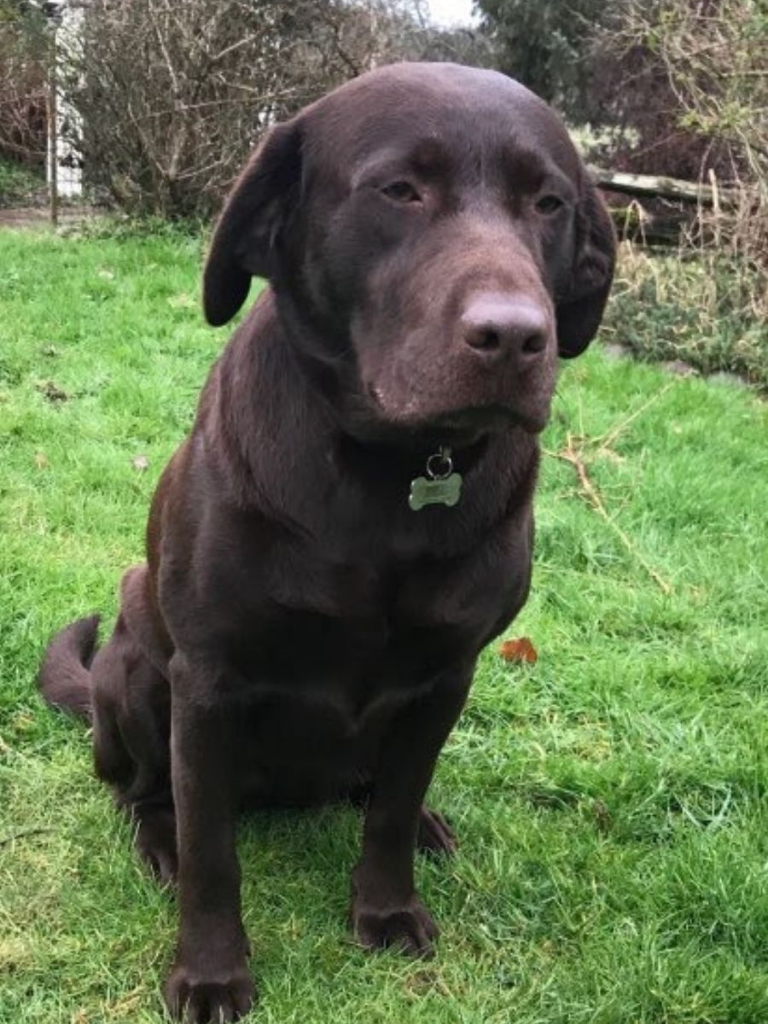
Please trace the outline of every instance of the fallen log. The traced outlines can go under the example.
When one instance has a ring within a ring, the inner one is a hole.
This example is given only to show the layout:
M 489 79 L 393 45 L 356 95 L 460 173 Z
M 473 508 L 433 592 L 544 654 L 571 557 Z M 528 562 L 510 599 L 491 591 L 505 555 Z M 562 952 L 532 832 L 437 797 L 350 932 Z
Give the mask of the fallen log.
M 737 190 L 685 181 L 664 176 L 643 175 L 618 172 L 592 167 L 590 169 L 594 181 L 600 188 L 633 196 L 649 198 L 658 198 L 706 206 L 736 204 L 740 194 Z
M 672 210 L 661 213 L 645 211 L 636 201 L 627 206 L 609 206 L 609 211 L 619 238 L 650 246 L 676 246 L 686 237 L 695 236 L 700 229 L 695 212 L 683 210 Z

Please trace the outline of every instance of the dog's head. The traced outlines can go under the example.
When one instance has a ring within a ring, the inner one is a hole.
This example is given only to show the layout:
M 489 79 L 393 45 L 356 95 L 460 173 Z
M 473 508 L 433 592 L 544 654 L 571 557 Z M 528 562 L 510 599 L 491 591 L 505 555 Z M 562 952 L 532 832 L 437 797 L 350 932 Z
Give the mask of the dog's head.
M 252 275 L 270 278 L 285 331 L 327 390 L 350 432 L 371 436 L 399 430 L 472 438 L 514 421 L 535 432 L 547 422 L 558 357 L 582 353 L 598 330 L 611 282 L 616 246 L 609 217 L 558 117 L 527 89 L 502 74 L 445 64 L 401 64 L 378 69 L 343 86 L 268 133 L 233 188 L 216 229 L 205 272 L 204 302 L 207 319 L 216 326 L 229 320 L 246 300 Z

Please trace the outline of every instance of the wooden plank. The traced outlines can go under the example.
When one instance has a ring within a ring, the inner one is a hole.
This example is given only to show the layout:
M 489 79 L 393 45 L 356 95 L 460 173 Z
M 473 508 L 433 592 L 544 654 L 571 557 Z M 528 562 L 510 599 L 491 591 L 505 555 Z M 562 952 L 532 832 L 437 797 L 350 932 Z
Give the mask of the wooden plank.
M 726 188 L 717 188 L 663 176 L 656 176 L 633 174 L 618 172 L 592 167 L 590 171 L 596 184 L 601 188 L 630 195 L 642 197 L 662 198 L 687 203 L 694 203 L 710 206 L 717 202 L 724 204 L 735 202 L 738 194 Z

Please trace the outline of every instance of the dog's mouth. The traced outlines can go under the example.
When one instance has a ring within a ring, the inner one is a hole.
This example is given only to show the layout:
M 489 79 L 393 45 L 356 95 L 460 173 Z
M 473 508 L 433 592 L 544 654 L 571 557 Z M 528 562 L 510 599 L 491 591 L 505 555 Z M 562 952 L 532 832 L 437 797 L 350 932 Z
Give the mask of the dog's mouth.
M 357 423 L 362 429 L 389 436 L 409 435 L 425 443 L 433 442 L 463 447 L 475 444 L 481 438 L 506 431 L 515 426 L 520 427 L 528 433 L 537 434 L 543 430 L 549 420 L 549 402 L 537 400 L 515 403 L 490 402 L 457 408 L 437 409 L 425 408 L 414 402 L 394 408 L 388 403 L 386 393 L 374 384 L 367 388 L 366 400 L 360 402 L 356 417 Z

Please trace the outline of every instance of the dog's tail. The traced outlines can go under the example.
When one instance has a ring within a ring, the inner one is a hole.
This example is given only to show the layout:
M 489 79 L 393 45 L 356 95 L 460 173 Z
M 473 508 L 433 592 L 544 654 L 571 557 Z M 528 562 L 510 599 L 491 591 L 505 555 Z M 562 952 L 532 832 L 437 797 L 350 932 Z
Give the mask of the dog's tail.
M 83 719 L 89 720 L 91 716 L 90 666 L 96 650 L 97 635 L 100 618 L 95 615 L 71 623 L 54 636 L 48 646 L 37 679 L 38 686 L 46 701 Z

